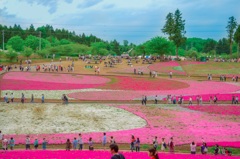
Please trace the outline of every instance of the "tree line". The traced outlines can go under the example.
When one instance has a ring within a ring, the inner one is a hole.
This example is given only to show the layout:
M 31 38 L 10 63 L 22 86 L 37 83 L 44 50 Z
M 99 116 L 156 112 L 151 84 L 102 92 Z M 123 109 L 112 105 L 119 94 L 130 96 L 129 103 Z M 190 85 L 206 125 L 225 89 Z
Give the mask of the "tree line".
M 80 54 L 105 55 L 119 55 L 132 49 L 131 55 L 164 55 L 162 54 L 196 57 L 203 54 L 212 56 L 221 55 L 223 54 L 232 56 L 232 53 L 236 53 L 233 55 L 239 56 L 240 38 L 240 25 L 237 24 L 236 20 L 233 16 L 229 18 L 226 29 L 228 36 L 217 41 L 213 39 L 191 38 L 186 38 L 185 22 L 179 9 L 178 9 L 173 13 L 169 13 L 166 17 L 165 24 L 162 29 L 162 32 L 168 36 L 168 39 L 157 36 L 141 44 L 137 45 L 130 43 L 125 39 L 121 45 L 117 40 L 110 41 L 106 41 L 93 35 L 85 35 L 84 33 L 77 35 L 74 31 L 70 31 L 66 29 L 54 29 L 51 25 L 47 25 L 36 28 L 31 24 L 27 29 L 22 29 L 20 25 L 8 26 L 0 25 L 0 30 L 4 36 L 4 46 L 0 44 L 0 48 L 3 49 L 3 47 L 13 54 L 14 51 L 21 53 L 28 58 L 33 52 L 43 57 L 48 57 L 53 54 L 61 56 L 77 56 Z M 0 43 L 3 43 L 2 38 L 0 38 Z

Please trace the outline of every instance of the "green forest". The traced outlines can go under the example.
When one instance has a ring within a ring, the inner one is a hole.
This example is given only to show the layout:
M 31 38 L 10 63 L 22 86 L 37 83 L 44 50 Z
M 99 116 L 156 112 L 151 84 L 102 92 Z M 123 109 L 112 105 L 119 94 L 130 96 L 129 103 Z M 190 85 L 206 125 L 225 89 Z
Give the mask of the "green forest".
M 66 56 L 78 57 L 80 55 L 99 55 L 103 56 L 110 55 L 120 55 L 124 53 L 130 53 L 131 56 L 144 55 L 176 55 L 194 58 L 199 58 L 203 56 L 207 57 L 235 58 L 239 57 L 240 33 L 240 25 L 237 25 L 236 19 L 230 16 L 226 30 L 228 37 L 224 37 L 217 41 L 213 39 L 191 38 L 184 37 L 186 33 L 185 28 L 185 20 L 182 19 L 180 10 L 176 10 L 175 13 L 169 13 L 166 17 L 166 22 L 161 31 L 168 36 L 168 38 L 156 36 L 143 43 L 138 45 L 130 43 L 126 40 L 119 42 L 117 40 L 107 41 L 93 35 L 77 34 L 73 31 L 65 29 L 54 28 L 50 25 L 41 26 L 36 28 L 31 24 L 28 28 L 24 29 L 19 25 L 10 26 L 0 25 L 0 29 L 2 36 L 0 39 L 0 48 L 9 51 L 0 51 L 0 56 L 6 54 L 5 57 L 12 61 L 20 54 L 27 58 L 29 58 L 32 54 L 36 54 L 43 58 L 48 58 L 55 54 L 55 57 Z M 4 39 L 4 45 L 2 44 Z

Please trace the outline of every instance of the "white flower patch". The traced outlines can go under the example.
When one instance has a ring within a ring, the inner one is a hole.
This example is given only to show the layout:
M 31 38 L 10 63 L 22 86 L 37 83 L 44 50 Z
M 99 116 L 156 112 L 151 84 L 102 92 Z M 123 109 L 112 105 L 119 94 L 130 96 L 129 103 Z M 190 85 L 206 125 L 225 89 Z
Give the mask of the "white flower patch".
M 1 129 L 4 134 L 32 134 L 65 133 L 90 132 L 101 132 L 123 130 L 132 129 L 142 127 L 146 125 L 146 121 L 140 117 L 122 109 L 117 108 L 109 106 L 102 104 L 70 104 L 66 105 L 58 104 L 23 104 L 9 103 L 11 104 L 0 103 L 0 121 Z
M 95 89 L 78 89 L 74 90 L 7 90 L 1 91 L 1 97 L 5 97 L 4 96 L 7 92 L 10 99 L 10 94 L 13 93 L 15 99 L 16 98 L 21 98 L 23 92 L 25 96 L 25 98 L 31 98 L 32 94 L 34 95 L 34 98 L 41 98 L 43 93 L 46 100 L 47 99 L 61 99 L 62 95 L 64 94 L 68 95 L 67 94 L 78 92 L 86 92 L 103 91 L 115 91 L 113 90 Z M 75 99 L 73 98 L 68 98 L 71 99 Z

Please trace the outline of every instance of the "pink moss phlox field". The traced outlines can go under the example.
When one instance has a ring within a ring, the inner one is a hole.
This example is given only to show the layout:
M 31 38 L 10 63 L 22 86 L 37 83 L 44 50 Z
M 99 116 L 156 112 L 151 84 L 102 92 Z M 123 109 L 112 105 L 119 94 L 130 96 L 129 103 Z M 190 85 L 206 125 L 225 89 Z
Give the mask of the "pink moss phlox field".
M 145 127 L 127 130 L 111 131 L 107 132 L 107 137 L 109 141 L 110 136 L 114 136 L 117 143 L 130 143 L 132 134 L 140 138 L 142 144 L 147 143 L 152 145 L 152 139 L 156 136 L 158 136 L 159 140 L 164 137 L 168 143 L 169 137 L 174 137 L 175 144 L 178 145 L 184 144 L 188 144 L 194 141 L 197 143 L 201 143 L 203 138 L 207 142 L 228 142 L 228 146 L 232 142 L 240 141 L 239 131 L 240 127 L 238 120 L 234 121 L 228 117 L 222 119 L 220 114 L 209 115 L 209 114 L 196 111 L 192 112 L 185 110 L 178 111 L 176 110 L 170 110 L 155 108 L 136 106 L 123 105 L 116 107 L 123 109 L 132 113 L 146 120 L 147 123 Z M 65 143 L 67 138 L 73 140 L 73 138 L 78 136 L 78 133 L 64 133 L 60 134 L 29 134 L 32 144 L 37 137 L 40 141 L 43 138 L 47 138 L 48 142 L 52 144 L 61 144 Z M 84 142 L 87 143 L 89 136 L 93 138 L 94 142 L 100 143 L 104 132 L 90 132 L 88 133 L 82 133 Z M 16 143 L 24 144 L 26 135 L 21 135 L 14 134 L 10 135 L 6 135 L 7 138 L 14 137 Z M 235 146 L 238 145 L 234 143 Z
M 141 86 L 140 87 L 141 83 L 139 83 L 139 88 L 144 89 L 146 90 L 128 90 L 131 89 L 129 88 L 134 89 L 135 85 L 134 82 L 129 82 L 132 84 L 127 84 L 123 82 L 121 83 L 116 83 L 115 85 L 115 89 L 118 88 L 122 88 L 122 91 L 108 90 L 99 92 L 97 91 L 81 92 L 73 93 L 69 94 L 70 97 L 83 100 L 132 100 L 136 98 L 141 98 L 143 94 L 144 95 L 151 96 L 159 95 L 163 95 L 165 96 L 169 94 L 178 96 L 181 95 L 185 95 L 184 100 L 187 101 L 189 100 L 189 96 L 195 96 L 200 95 L 202 96 L 204 101 L 209 99 L 209 94 L 211 94 L 219 96 L 219 99 L 223 99 L 230 100 L 229 97 L 232 95 L 222 96 L 218 94 L 227 93 L 232 93 L 238 91 L 239 91 L 240 87 L 232 84 L 216 82 L 212 81 L 204 81 L 200 82 L 196 81 L 180 80 L 172 80 L 174 85 L 174 81 L 179 81 L 183 83 L 186 83 L 190 86 L 186 88 L 174 87 L 175 85 L 170 86 L 172 87 L 171 89 L 175 88 L 175 90 L 161 90 L 161 86 L 156 90 L 152 90 L 150 89 L 155 87 L 148 87 L 147 83 L 144 84 L 146 85 Z M 167 82 L 165 84 L 163 79 L 162 81 L 162 85 L 167 84 L 171 84 Z M 119 86 L 119 84 L 123 85 L 124 86 Z M 167 88 L 166 86 L 165 89 Z
M 181 61 L 181 63 L 180 61 L 181 65 L 185 66 L 186 65 L 193 65 L 206 64 L 206 62 L 194 61 Z
M 98 76 L 79 75 L 64 74 L 56 73 L 40 73 L 22 72 L 9 72 L 3 76 L 3 79 L 17 80 L 42 82 L 62 83 L 73 84 L 104 84 L 111 81 L 110 80 L 110 79 L 104 77 Z
M 60 74 L 40 73 L 18 72 L 11 72 L 4 75 L 2 80 L 0 80 L 0 89 L 3 90 L 64 90 L 77 89 L 96 88 L 100 86 L 102 86 L 106 83 L 110 81 L 110 79 L 104 77 L 96 76 L 73 75 L 65 74 Z
M 210 113 L 224 115 L 233 115 L 240 116 L 240 106 L 234 106 L 230 105 L 224 106 L 220 105 L 218 106 L 214 105 L 216 106 L 188 106 L 187 108 L 191 109 L 192 110 L 200 111 Z
M 28 151 L 17 150 L 13 151 L 10 151 L 5 153 L 1 153 L 1 159 L 10 159 L 8 158 L 15 159 L 23 158 L 34 159 L 54 158 L 57 159 L 75 158 L 88 159 L 108 159 L 112 156 L 109 150 L 103 151 L 104 150 L 87 151 L 89 150 L 80 151 L 76 151 L 70 150 L 72 151 L 57 150 L 51 151 L 53 150 L 36 150 Z M 204 155 L 198 154 L 194 155 L 188 154 L 175 154 L 163 153 L 159 152 L 158 154 L 160 158 L 161 159 L 229 159 L 227 158 L 236 159 L 240 157 L 236 156 L 224 156 L 218 155 L 220 156 L 210 155 Z M 126 159 L 148 159 L 151 157 L 149 157 L 147 152 L 128 152 L 119 150 L 124 155 Z

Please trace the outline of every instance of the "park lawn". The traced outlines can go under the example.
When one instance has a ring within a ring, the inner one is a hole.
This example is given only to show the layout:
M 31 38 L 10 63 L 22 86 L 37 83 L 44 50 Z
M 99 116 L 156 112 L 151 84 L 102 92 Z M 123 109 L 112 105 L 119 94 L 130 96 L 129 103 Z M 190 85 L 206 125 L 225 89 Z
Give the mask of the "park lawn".
M 222 63 L 216 62 L 206 62 L 205 64 L 197 65 L 182 65 L 183 71 L 184 69 L 186 73 L 190 75 L 201 75 L 214 74 L 218 75 L 223 74 L 231 74 L 229 75 L 236 74 L 240 74 L 240 64 L 238 63 L 226 62 Z

